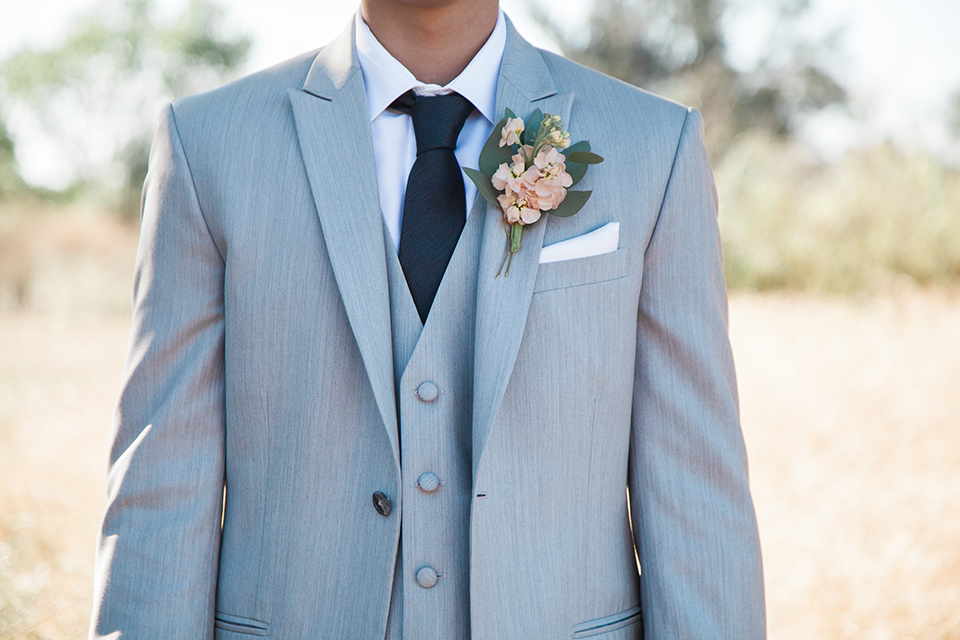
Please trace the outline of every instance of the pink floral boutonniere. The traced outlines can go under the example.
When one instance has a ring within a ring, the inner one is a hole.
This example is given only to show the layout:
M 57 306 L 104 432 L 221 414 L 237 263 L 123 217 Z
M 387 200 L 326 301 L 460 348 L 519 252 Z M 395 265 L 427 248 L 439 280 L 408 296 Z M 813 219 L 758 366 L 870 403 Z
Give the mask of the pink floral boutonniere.
M 507 243 L 505 255 L 497 274 L 509 275 L 513 256 L 521 247 L 527 226 L 536 222 L 545 211 L 560 217 L 573 216 L 584 206 L 592 192 L 567 190 L 583 178 L 589 165 L 601 163 L 604 159 L 590 150 L 589 140 L 570 145 L 569 133 L 563 129 L 562 117 L 535 110 L 525 122 L 507 108 L 504 118 L 498 123 L 482 149 L 479 159 L 479 171 L 464 167 L 464 171 L 489 203 L 502 211 Z

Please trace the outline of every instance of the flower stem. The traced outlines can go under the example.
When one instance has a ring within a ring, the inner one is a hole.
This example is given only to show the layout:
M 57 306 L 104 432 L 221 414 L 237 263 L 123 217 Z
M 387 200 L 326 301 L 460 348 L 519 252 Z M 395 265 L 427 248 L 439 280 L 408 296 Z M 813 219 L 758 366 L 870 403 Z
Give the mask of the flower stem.
M 503 271 L 504 265 L 507 261 L 508 256 L 512 255 L 510 252 L 510 246 L 511 240 L 509 231 L 508 229 L 507 234 L 507 240 L 505 254 L 497 273 L 494 279 L 498 279 Z M 510 272 L 508 267 L 507 274 Z

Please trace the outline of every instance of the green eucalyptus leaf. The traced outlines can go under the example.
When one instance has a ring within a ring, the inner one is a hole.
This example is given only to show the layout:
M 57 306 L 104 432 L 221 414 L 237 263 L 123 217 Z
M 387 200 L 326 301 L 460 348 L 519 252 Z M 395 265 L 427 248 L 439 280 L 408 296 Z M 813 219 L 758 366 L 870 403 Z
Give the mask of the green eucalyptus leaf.
M 490 179 L 498 168 L 501 163 L 509 160 L 510 153 L 509 151 L 510 147 L 500 147 L 499 143 L 502 136 L 502 130 L 506 123 L 506 117 L 495 125 L 491 134 L 485 143 L 481 151 L 478 162 L 480 171 Z M 501 157 L 505 151 L 507 160 L 502 160 Z
M 591 196 L 592 191 L 572 191 L 568 190 L 564 199 L 557 209 L 548 211 L 551 214 L 560 217 L 569 217 L 579 212 Z
M 533 144 L 542 124 L 543 116 L 543 112 L 538 108 L 530 115 L 525 123 L 525 128 L 523 136 L 524 144 Z
M 466 167 L 462 167 L 462 169 L 478 188 L 478 191 L 486 201 L 499 210 L 500 206 L 497 200 L 499 193 L 493 186 L 489 177 L 479 171 Z
M 590 152 L 590 146 L 589 141 L 582 141 L 572 145 L 562 152 L 567 158 L 565 164 L 567 173 L 570 175 L 573 181 L 572 186 L 577 184 L 584 176 L 589 165 L 581 163 L 574 162 L 569 159 L 570 155 L 574 155 L 581 152 Z
M 571 176 L 572 180 L 571 186 L 575 186 L 582 180 L 586 173 L 588 165 L 576 163 L 570 163 L 566 164 L 566 172 Z
M 511 119 L 513 119 L 517 117 L 514 112 L 510 109 L 509 108 L 505 108 L 505 114 L 506 118 Z
M 519 223 L 514 223 L 511 225 L 510 236 L 510 252 L 515 253 L 518 251 L 523 237 L 523 226 Z
M 589 151 L 574 151 L 576 152 L 566 154 L 567 161 L 577 163 L 590 165 L 602 163 L 604 159 L 598 155 Z

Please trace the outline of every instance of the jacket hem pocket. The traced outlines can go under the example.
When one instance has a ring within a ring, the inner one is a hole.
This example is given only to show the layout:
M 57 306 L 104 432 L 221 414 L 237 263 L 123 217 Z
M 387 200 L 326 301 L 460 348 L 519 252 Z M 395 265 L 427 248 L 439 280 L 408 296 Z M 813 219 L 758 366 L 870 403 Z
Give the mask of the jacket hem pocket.
M 255 619 L 231 615 L 215 611 L 214 628 L 237 633 L 260 637 L 265 637 L 269 635 L 269 624 Z
M 630 626 L 642 620 L 641 606 L 637 605 L 629 609 L 611 615 L 577 624 L 572 629 L 572 638 L 577 639 L 590 637 Z

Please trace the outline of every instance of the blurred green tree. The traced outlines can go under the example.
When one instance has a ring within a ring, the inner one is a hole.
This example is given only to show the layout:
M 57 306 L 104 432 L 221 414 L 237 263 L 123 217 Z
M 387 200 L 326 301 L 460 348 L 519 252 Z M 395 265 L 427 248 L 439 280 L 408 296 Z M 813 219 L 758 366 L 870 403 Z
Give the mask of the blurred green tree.
M 160 107 L 171 98 L 217 86 L 232 75 L 245 60 L 251 43 L 246 36 L 226 36 L 223 32 L 223 10 L 212 0 L 191 0 L 180 15 L 166 22 L 159 17 L 153 0 L 104 0 L 95 10 L 75 21 L 62 45 L 49 51 L 23 50 L 6 60 L 0 69 L 6 88 L 7 100 L 37 127 L 57 142 L 74 181 L 112 195 L 114 203 L 130 214 L 138 209 L 140 187 L 145 175 L 151 135 Z
M 0 199 L 25 190 L 25 186 L 18 172 L 13 141 L 10 136 L 4 122 L 0 118 Z
M 822 58 L 834 48 L 836 34 L 812 41 L 805 32 L 811 6 L 807 0 L 592 0 L 588 37 L 563 26 L 553 18 L 545 0 L 527 0 L 535 18 L 552 34 L 568 57 L 630 83 L 698 108 L 704 114 L 708 148 L 716 159 L 725 152 L 736 135 L 750 129 L 765 129 L 781 137 L 794 133 L 803 116 L 834 105 L 846 106 L 846 91 L 825 69 Z M 730 26 L 734 23 L 759 25 L 743 32 L 753 40 L 760 30 L 769 34 L 745 69 L 731 61 Z

